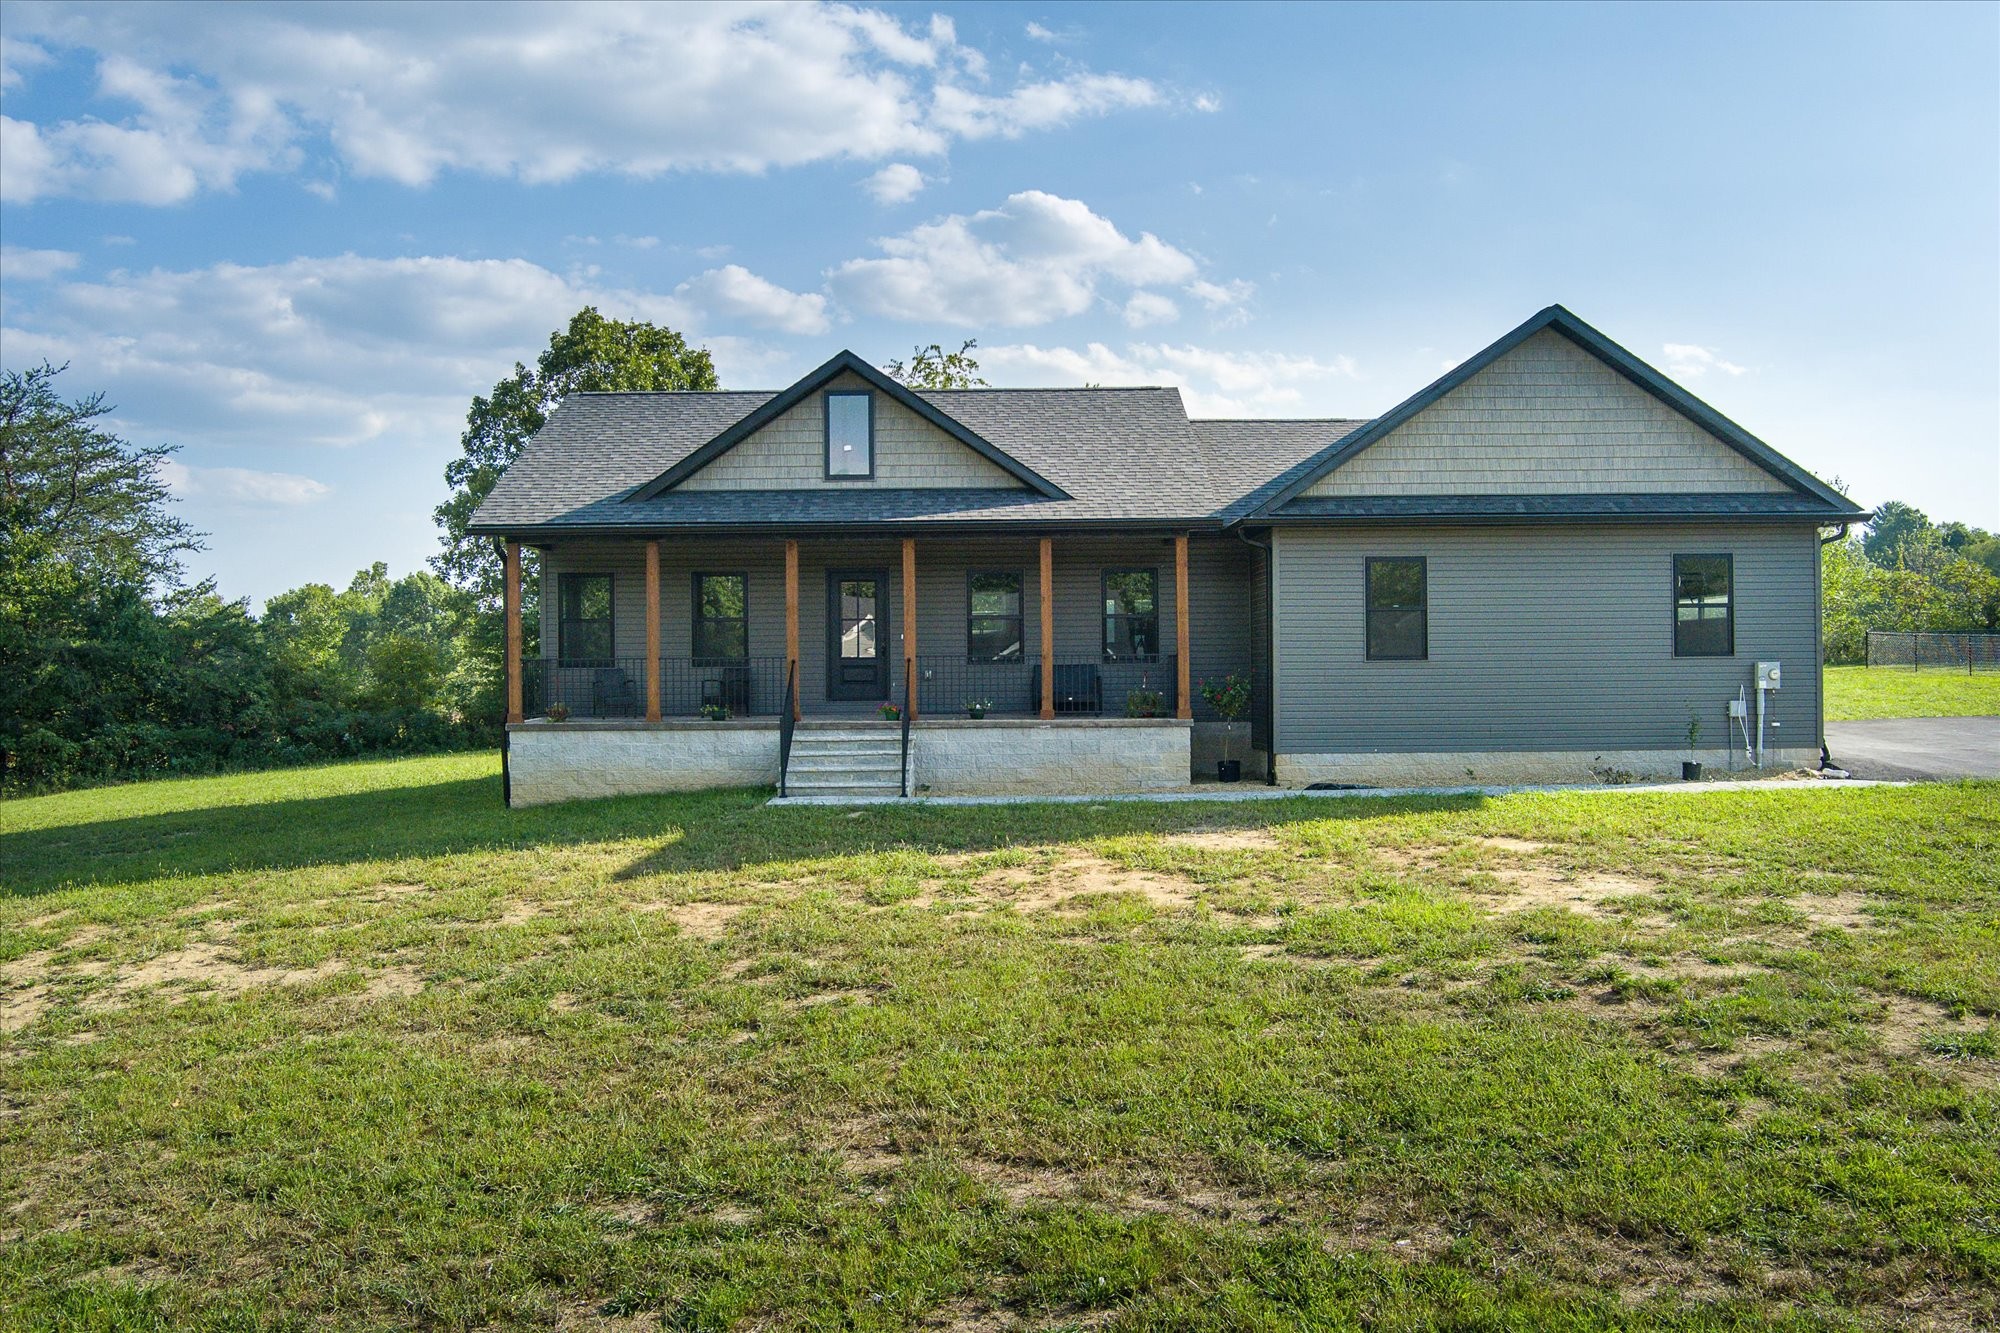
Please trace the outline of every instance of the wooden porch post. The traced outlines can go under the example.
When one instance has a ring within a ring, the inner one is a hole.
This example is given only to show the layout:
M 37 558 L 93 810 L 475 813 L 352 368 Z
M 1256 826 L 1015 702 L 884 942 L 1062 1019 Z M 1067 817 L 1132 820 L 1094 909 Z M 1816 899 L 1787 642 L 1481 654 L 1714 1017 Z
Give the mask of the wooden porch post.
M 660 544 L 657 539 L 647 541 L 645 551 L 646 605 L 646 720 L 651 723 L 661 722 L 661 651 Z
M 903 620 L 905 626 L 904 649 L 909 715 L 911 721 L 917 720 L 919 713 L 919 690 L 916 672 L 916 663 L 918 654 L 917 615 L 916 550 L 914 538 L 905 537 L 902 542 Z
M 1040 718 L 1053 719 L 1055 715 L 1054 692 L 1053 577 L 1052 538 L 1044 537 L 1039 542 L 1040 584 L 1041 690 Z
M 785 545 L 786 648 L 788 683 L 795 681 L 799 663 L 799 558 L 798 543 L 794 540 L 786 540 Z M 797 721 L 802 715 L 802 689 L 793 692 L 793 720 Z
M 1189 573 L 1188 536 L 1185 532 L 1175 535 L 1176 588 L 1177 707 L 1176 718 L 1189 721 L 1192 717 L 1190 678 Z
M 520 545 L 510 539 L 504 546 L 505 664 L 506 678 L 506 719 L 510 724 L 524 721 L 523 708 Z

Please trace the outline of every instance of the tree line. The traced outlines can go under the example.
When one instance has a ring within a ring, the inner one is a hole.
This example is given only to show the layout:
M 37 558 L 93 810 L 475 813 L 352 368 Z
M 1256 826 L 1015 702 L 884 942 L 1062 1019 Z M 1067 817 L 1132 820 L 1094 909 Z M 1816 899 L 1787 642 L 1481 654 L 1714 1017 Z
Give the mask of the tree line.
M 1822 553 L 1823 628 L 1825 659 L 1831 664 L 1857 664 L 1865 661 L 1868 630 L 1935 632 L 2000 632 L 2000 536 L 1958 522 L 1936 524 L 1916 508 L 1894 500 L 1879 507 L 1865 530 L 1828 543 Z
M 445 468 L 449 498 L 434 511 L 442 542 L 428 569 L 393 579 L 381 561 L 358 571 L 343 589 L 316 581 L 269 598 L 261 613 L 219 595 L 212 580 L 188 581 L 184 564 L 204 549 L 204 537 L 177 515 L 164 475 L 174 447 L 133 445 L 105 427 L 111 409 L 100 392 L 65 399 L 62 366 L 0 371 L 0 794 L 40 791 L 145 776 L 204 773 L 369 755 L 412 753 L 496 744 L 503 716 L 502 563 L 495 543 L 466 534 L 470 518 L 502 472 L 565 396 L 583 391 L 716 390 L 720 385 L 710 355 L 667 327 L 609 319 L 586 307 L 555 333 L 533 366 L 521 364 L 471 404 L 459 454 Z M 952 354 L 933 344 L 890 366 L 896 376 L 924 389 L 981 385 L 969 341 Z M 536 654 L 538 578 L 526 552 L 525 651 Z

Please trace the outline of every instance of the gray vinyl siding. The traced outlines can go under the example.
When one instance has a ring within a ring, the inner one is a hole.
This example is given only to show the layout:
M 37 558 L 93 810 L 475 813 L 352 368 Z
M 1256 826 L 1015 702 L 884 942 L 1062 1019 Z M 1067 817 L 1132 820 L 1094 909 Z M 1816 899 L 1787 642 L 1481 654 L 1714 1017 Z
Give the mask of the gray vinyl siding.
M 1706 524 L 1663 526 L 1573 525 L 1541 528 L 1297 529 L 1276 531 L 1275 659 L 1278 749 L 1292 754 L 1413 751 L 1669 749 L 1683 745 L 1690 708 L 1702 715 L 1704 747 L 1725 743 L 1726 702 L 1749 682 L 1754 661 L 1775 659 L 1785 663 L 1784 688 L 1773 698 L 1774 746 L 1805 747 L 1818 743 L 1819 712 L 1818 535 L 1811 527 L 1754 528 Z M 1429 658 L 1422 661 L 1366 661 L 1364 561 L 1371 556 L 1423 556 L 1427 561 Z M 1672 557 L 1683 553 L 1728 553 L 1734 556 L 1735 651 L 1730 658 L 1676 658 L 1672 651 Z
M 1055 538 L 1053 581 L 1057 659 L 1091 663 L 1102 655 L 1101 580 L 1104 569 L 1150 568 L 1158 574 L 1162 687 L 1169 685 L 1166 658 L 1175 648 L 1174 548 L 1170 537 Z M 661 543 L 662 653 L 683 658 L 692 652 L 692 574 L 696 571 L 748 574 L 750 656 L 781 658 L 785 651 L 783 542 L 770 539 L 668 540 Z M 967 576 L 972 570 L 1016 571 L 1022 576 L 1025 653 L 1040 654 L 1039 546 L 1033 538 L 918 539 L 918 656 L 962 658 L 967 650 Z M 1248 600 L 1249 552 L 1231 539 L 1197 538 L 1190 543 L 1190 654 L 1193 679 L 1251 670 L 1254 629 Z M 879 569 L 887 577 L 894 679 L 900 683 L 907 623 L 902 602 L 901 544 L 896 538 L 800 542 L 800 685 L 806 702 L 825 698 L 826 577 L 828 569 Z M 607 572 L 613 575 L 616 656 L 641 660 L 645 654 L 644 543 L 607 541 L 568 543 L 548 549 L 544 558 L 543 641 L 550 656 L 556 646 L 556 577 L 562 572 Z M 930 707 L 956 709 L 963 699 L 932 699 Z M 1107 712 L 1122 709 L 1122 700 L 1106 699 Z M 1197 694 L 1196 715 L 1208 715 Z

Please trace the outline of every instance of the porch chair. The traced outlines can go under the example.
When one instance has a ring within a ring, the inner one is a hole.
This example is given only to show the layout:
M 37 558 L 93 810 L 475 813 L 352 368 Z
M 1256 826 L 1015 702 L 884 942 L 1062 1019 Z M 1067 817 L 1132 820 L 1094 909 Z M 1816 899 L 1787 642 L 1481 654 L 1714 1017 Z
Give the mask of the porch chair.
M 638 696 L 631 677 L 625 669 L 613 666 L 595 669 L 592 676 L 592 715 L 603 718 L 636 716 L 638 710 Z
M 715 669 L 715 674 L 703 679 L 702 706 L 720 705 L 727 708 L 733 716 L 744 716 L 750 712 L 752 697 L 752 669 L 746 665 L 726 665 Z
M 1058 664 L 1053 667 L 1054 712 L 1058 714 L 1100 714 L 1103 708 L 1102 681 L 1099 668 L 1092 664 Z M 1032 673 L 1032 709 L 1039 713 L 1041 706 L 1041 674 L 1038 670 Z

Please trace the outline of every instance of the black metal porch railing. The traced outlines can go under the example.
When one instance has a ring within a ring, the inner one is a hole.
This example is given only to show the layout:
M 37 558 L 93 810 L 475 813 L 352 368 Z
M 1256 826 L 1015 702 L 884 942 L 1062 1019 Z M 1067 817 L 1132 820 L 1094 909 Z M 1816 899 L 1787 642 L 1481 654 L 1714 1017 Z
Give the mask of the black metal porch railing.
M 786 685 L 786 659 L 781 656 L 725 660 L 662 658 L 659 662 L 661 709 L 663 718 L 701 717 L 705 708 L 722 707 L 732 717 L 775 717 L 783 710 Z M 552 705 L 561 704 L 572 718 L 644 718 L 647 692 L 645 658 L 623 658 L 583 662 L 546 658 L 523 661 L 523 703 L 526 716 L 545 716 Z
M 993 716 L 1036 716 L 1041 706 L 1041 660 L 1038 654 L 1001 662 L 971 660 L 961 655 L 932 655 L 917 658 L 918 705 L 923 718 L 966 716 L 972 706 L 983 703 Z M 1113 662 L 1058 658 L 1054 665 L 1053 711 L 1059 716 L 1173 716 L 1178 702 L 1176 656 L 1165 653 L 1152 661 Z

